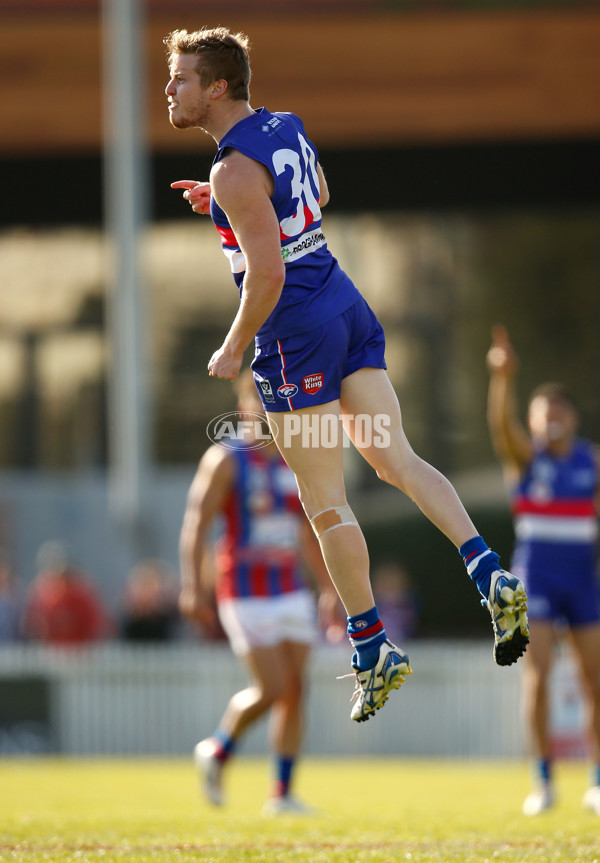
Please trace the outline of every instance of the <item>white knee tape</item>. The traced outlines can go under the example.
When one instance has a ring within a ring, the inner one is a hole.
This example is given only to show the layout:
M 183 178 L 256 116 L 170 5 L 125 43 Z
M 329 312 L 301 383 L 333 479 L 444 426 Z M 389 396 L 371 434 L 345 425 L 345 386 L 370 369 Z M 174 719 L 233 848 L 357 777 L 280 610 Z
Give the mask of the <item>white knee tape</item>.
M 317 537 L 321 537 L 326 533 L 338 527 L 346 525 L 357 525 L 358 523 L 350 507 L 346 504 L 341 506 L 327 509 L 319 513 L 310 520 L 313 529 Z

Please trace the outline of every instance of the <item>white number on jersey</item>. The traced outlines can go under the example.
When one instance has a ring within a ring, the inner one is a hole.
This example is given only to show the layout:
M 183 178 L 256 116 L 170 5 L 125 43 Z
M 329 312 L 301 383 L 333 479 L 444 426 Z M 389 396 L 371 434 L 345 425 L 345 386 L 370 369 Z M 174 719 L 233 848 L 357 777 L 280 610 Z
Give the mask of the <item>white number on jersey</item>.
M 318 190 L 319 183 L 314 154 L 303 136 L 298 134 L 300 153 L 290 149 L 283 149 L 276 151 L 273 155 L 273 164 L 277 175 L 282 174 L 288 165 L 292 168 L 291 191 L 292 197 L 297 199 L 297 209 L 295 214 L 283 220 L 280 224 L 281 232 L 288 237 L 294 237 L 300 235 L 305 229 L 308 222 L 321 220 L 321 212 L 310 181 L 311 177 Z M 306 218 L 305 208 L 312 214 L 312 220 Z

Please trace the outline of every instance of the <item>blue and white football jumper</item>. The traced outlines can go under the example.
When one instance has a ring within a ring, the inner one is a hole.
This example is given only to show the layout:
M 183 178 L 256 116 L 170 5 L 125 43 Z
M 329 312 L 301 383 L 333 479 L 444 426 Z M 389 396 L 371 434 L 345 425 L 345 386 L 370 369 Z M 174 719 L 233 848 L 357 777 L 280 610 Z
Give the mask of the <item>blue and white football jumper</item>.
M 271 199 L 279 222 L 281 250 L 286 272 L 284 288 L 275 308 L 255 336 L 256 354 L 252 367 L 265 410 L 286 411 L 328 402 L 338 397 L 341 379 L 364 366 L 385 368 L 383 331 L 362 296 L 330 252 L 323 232 L 319 203 L 318 152 L 307 137 L 301 119 L 292 113 L 272 113 L 262 107 L 232 127 L 219 143 L 214 165 L 232 148 L 264 165 L 273 177 L 274 191 Z M 221 237 L 222 246 L 241 296 L 246 268 L 246 261 L 225 213 L 211 197 L 211 217 Z M 332 367 L 332 360 L 341 356 L 350 360 Z
M 528 593 L 528 612 L 531 619 L 564 620 L 571 625 L 583 625 L 600 619 L 596 578 L 596 552 L 598 524 L 595 502 L 598 486 L 598 470 L 592 446 L 587 441 L 577 440 L 569 454 L 563 457 L 556 457 L 543 450 L 536 452 L 513 494 L 512 502 L 516 539 L 512 572 L 523 579 Z

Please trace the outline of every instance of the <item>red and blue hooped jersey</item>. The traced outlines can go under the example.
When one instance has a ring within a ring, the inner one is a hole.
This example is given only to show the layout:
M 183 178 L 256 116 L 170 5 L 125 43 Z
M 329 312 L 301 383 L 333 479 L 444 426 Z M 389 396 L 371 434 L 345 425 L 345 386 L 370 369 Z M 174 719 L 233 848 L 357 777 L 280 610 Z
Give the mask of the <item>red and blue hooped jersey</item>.
M 359 292 L 328 249 L 321 222 L 321 211 L 319 205 L 318 152 L 307 138 L 302 121 L 292 113 L 271 113 L 262 107 L 235 125 L 220 142 L 213 164 L 221 160 L 228 149 L 234 149 L 265 165 L 273 177 L 274 191 L 271 199 L 280 225 L 281 252 L 286 271 L 285 284 L 278 304 L 256 335 L 256 345 L 304 332 L 339 315 L 359 299 Z M 222 248 L 229 261 L 235 281 L 242 295 L 246 264 L 244 256 L 223 210 L 211 199 L 211 217 L 221 237 Z
M 224 532 L 216 546 L 218 577 L 216 587 L 217 601 L 229 598 L 275 596 L 301 589 L 305 586 L 302 573 L 299 538 L 300 520 L 303 516 L 294 475 L 279 454 L 270 457 L 261 450 L 242 445 L 232 450 L 236 463 L 236 477 L 224 509 Z
M 594 550 L 598 534 L 598 523 L 595 502 L 598 486 L 598 471 L 592 445 L 585 441 L 577 440 L 569 454 L 563 457 L 554 457 L 546 451 L 537 452 L 527 468 L 513 495 L 512 507 L 515 523 L 515 531 L 519 546 L 549 545 L 556 550 L 560 547 L 587 546 Z

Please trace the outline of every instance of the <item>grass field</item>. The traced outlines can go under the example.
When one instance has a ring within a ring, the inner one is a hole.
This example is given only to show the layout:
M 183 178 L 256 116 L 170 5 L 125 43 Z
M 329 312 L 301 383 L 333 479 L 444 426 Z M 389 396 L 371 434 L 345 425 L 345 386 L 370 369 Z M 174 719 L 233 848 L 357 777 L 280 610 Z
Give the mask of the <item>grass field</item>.
M 216 861 L 268 861 L 274 863 L 389 863 L 393 861 L 489 861 L 495 863 L 563 861 L 600 863 L 600 818 L 582 810 L 580 804 L 587 778 L 585 765 L 574 763 L 559 764 L 557 779 L 560 798 L 555 810 L 531 820 L 520 815 L 520 805 L 530 783 L 526 764 L 387 759 L 383 761 L 306 759 L 298 770 L 297 795 L 319 808 L 320 814 L 306 818 L 264 819 L 259 812 L 269 784 L 266 761 L 239 758 L 227 778 L 228 805 L 217 811 L 198 798 L 193 769 L 188 761 L 176 760 L 21 760 L 0 762 L 0 861 L 78 861 Z

